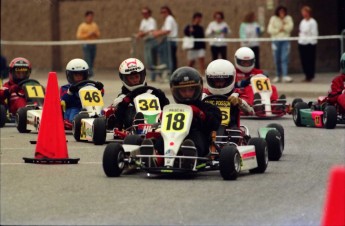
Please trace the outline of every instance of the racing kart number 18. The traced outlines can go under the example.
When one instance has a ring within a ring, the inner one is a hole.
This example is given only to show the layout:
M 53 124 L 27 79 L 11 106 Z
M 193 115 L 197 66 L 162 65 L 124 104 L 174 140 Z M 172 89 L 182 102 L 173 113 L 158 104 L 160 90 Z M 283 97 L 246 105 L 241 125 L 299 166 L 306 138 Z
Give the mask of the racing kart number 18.
M 267 78 L 257 78 L 259 79 L 255 79 L 254 84 L 255 84 L 255 88 L 257 92 L 270 91 L 272 90 L 270 82 L 271 81 Z
M 27 85 L 25 86 L 26 90 L 26 91 L 28 98 L 44 98 L 44 92 L 42 86 L 38 85 Z
M 158 100 L 156 99 L 141 99 L 138 101 L 139 105 L 139 109 L 142 111 L 158 111 L 160 109 Z
M 167 114 L 166 113 L 163 122 L 164 120 L 162 127 L 162 131 L 169 132 L 183 132 L 187 129 L 186 126 L 186 113 L 184 112 L 171 112 Z
M 102 95 L 100 91 L 98 90 L 80 90 L 81 101 L 82 101 L 83 106 L 102 106 L 104 105 Z

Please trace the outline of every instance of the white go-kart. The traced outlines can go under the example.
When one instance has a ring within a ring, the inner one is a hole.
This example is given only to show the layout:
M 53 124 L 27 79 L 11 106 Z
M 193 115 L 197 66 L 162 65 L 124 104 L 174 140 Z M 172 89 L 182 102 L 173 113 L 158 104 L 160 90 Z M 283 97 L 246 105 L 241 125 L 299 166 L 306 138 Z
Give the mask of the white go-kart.
M 135 144 L 141 139 L 136 135 L 127 136 L 123 144 L 115 143 L 111 143 L 106 146 L 103 156 L 103 167 L 105 174 L 109 177 L 119 177 L 124 170 L 143 170 L 148 173 L 159 174 L 190 173 L 195 173 L 200 171 L 215 170 L 219 170 L 224 180 L 235 180 L 240 172 L 248 170 L 253 173 L 264 173 L 268 164 L 268 153 L 265 140 L 260 138 L 252 138 L 250 144 L 246 146 L 238 146 L 234 143 L 229 143 L 221 147 L 213 140 L 208 156 L 198 157 L 196 148 L 190 140 L 186 138 L 189 133 L 193 118 L 192 108 L 188 105 L 176 104 L 171 104 L 164 107 L 160 129 L 160 133 L 164 142 L 164 155 L 159 155 L 155 154 L 153 145 L 154 139 L 144 139 L 140 145 Z

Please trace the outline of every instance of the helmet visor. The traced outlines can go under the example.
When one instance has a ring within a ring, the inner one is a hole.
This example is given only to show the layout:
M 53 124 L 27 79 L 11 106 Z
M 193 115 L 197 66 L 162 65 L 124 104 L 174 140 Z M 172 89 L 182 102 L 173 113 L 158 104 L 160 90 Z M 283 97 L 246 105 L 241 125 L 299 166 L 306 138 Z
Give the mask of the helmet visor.
M 237 58 L 236 61 L 237 65 L 244 67 L 252 67 L 250 66 L 254 65 L 255 61 L 255 59 L 246 60 L 242 60 Z
M 124 75 L 124 81 L 126 84 L 126 85 L 130 86 L 130 87 L 139 85 L 144 83 L 145 79 L 145 74 L 141 72 L 132 72 L 132 73 L 128 75 Z
M 194 85 L 189 85 L 173 86 L 172 88 L 172 92 L 174 97 L 178 103 L 185 103 L 199 99 L 200 96 L 202 91 L 202 86 L 199 84 L 192 84 Z
M 21 80 L 19 81 L 29 78 L 30 72 L 29 68 L 27 67 L 15 67 L 13 71 L 13 76 L 15 80 Z
M 88 79 L 88 71 L 86 70 L 84 71 L 70 71 L 68 75 L 69 75 L 69 77 L 73 84 L 83 81 Z
M 212 88 L 220 88 L 218 89 L 224 88 L 229 86 L 233 83 L 234 79 L 234 76 L 232 75 L 209 75 L 205 77 L 207 77 L 207 81 L 208 85 Z

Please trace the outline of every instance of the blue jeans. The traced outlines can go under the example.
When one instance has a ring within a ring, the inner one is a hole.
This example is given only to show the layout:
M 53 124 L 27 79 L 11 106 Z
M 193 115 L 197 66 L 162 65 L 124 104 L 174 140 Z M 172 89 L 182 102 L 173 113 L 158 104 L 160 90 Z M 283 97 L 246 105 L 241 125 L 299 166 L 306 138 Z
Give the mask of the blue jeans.
M 164 64 L 166 64 L 170 72 L 170 74 L 176 70 L 177 66 L 177 58 L 176 54 L 177 48 L 177 43 L 174 41 L 168 41 L 167 37 L 166 39 L 165 37 L 159 45 L 158 49 L 159 59 L 162 61 L 159 63 Z
M 81 110 L 81 108 L 67 108 L 64 114 L 64 119 L 66 119 L 70 121 L 71 123 L 74 119 L 75 115 L 77 115 Z
M 287 76 L 288 72 L 289 57 L 290 51 L 290 42 L 288 41 L 273 41 L 272 44 L 272 48 L 274 60 L 274 62 L 276 66 L 276 76 L 279 77 L 284 76 L 282 77 Z
M 96 45 L 92 44 L 84 44 L 83 47 L 84 60 L 86 61 L 89 67 L 90 71 L 90 76 L 93 76 L 93 70 L 94 62 L 96 54 Z
M 156 63 L 157 55 L 157 48 L 158 44 L 156 39 L 154 38 L 148 38 L 145 40 L 144 47 L 144 58 L 146 66 L 146 67 L 150 69 L 158 63 Z M 154 82 L 156 76 L 155 71 L 151 72 L 151 78 Z

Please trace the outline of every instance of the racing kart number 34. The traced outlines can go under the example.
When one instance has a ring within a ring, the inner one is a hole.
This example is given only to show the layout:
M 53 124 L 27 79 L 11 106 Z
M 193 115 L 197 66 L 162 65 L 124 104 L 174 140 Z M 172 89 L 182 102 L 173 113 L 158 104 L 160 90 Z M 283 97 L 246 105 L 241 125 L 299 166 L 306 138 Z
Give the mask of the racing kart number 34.
M 139 112 L 143 113 L 144 117 L 145 120 L 147 124 L 152 124 L 156 123 L 161 112 L 161 108 L 159 100 L 156 96 L 149 93 L 143 93 L 134 98 L 134 103 L 136 111 Z

